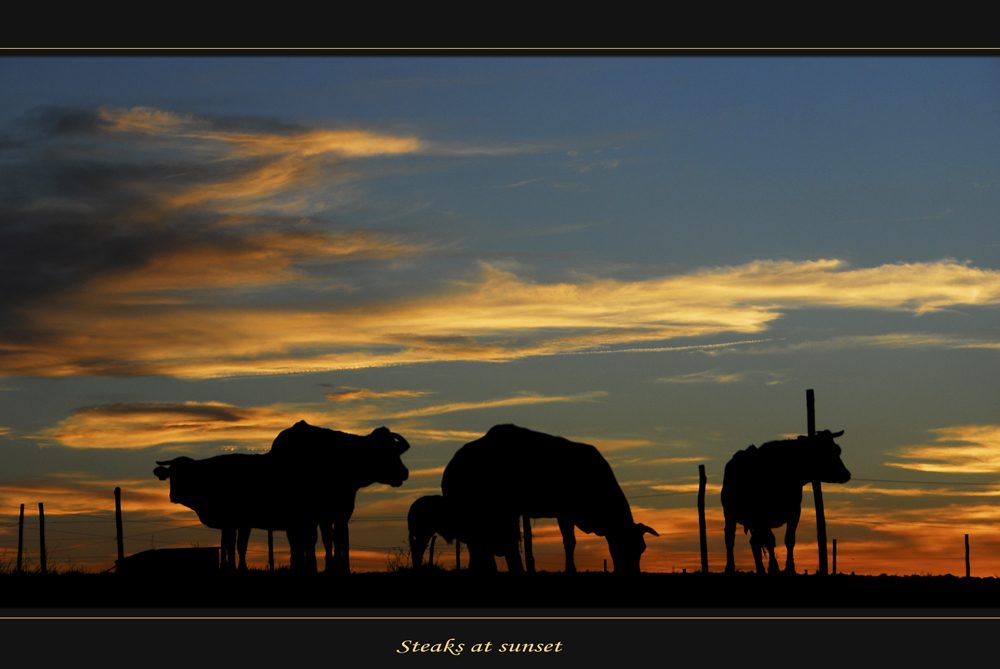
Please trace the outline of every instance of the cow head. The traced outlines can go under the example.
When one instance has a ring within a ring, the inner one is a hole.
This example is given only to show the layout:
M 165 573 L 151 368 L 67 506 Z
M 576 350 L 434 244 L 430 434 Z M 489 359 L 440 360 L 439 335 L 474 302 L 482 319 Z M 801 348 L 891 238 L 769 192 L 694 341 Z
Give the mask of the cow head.
M 847 483 L 852 476 L 841 459 L 841 447 L 835 443 L 834 439 L 844 434 L 843 430 L 833 433 L 827 429 L 816 433 L 812 438 L 813 444 L 808 450 L 810 460 L 811 480 L 833 483 Z
M 189 492 L 185 476 L 172 477 L 172 474 L 176 474 L 184 472 L 191 462 L 195 461 L 191 458 L 184 456 L 168 461 L 155 461 L 158 467 L 154 469 L 153 473 L 162 481 L 170 479 L 170 502 L 184 504 L 188 499 L 190 491 Z
M 391 432 L 384 426 L 376 429 L 366 437 L 366 455 L 369 459 L 368 465 L 370 469 L 369 473 L 375 482 L 386 484 L 398 488 L 408 477 L 408 471 L 401 459 L 401 454 L 409 449 L 409 444 L 401 435 Z
M 641 523 L 635 523 L 613 533 L 609 531 L 607 538 L 615 573 L 632 574 L 640 574 L 640 558 L 646 547 L 643 534 L 648 533 L 659 536 L 655 530 Z

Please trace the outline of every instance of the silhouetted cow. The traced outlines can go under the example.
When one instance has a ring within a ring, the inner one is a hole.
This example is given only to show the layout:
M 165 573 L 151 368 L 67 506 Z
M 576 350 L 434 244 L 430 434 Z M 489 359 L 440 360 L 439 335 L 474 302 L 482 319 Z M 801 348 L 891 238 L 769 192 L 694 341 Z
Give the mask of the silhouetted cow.
M 607 538 L 616 573 L 638 573 L 641 553 L 646 549 L 643 533 L 659 534 L 647 526 L 634 522 L 629 504 L 608 463 L 595 447 L 512 425 L 497 425 L 482 437 L 460 448 L 446 467 L 442 479 L 442 491 L 454 517 L 459 537 L 469 545 L 471 570 L 496 571 L 495 554 L 506 557 L 509 571 L 523 572 L 518 547 L 520 535 L 519 520 L 521 516 L 558 519 L 567 555 L 567 571 L 575 571 L 572 556 L 575 545 L 574 527 Z
M 324 497 L 316 507 L 326 553 L 326 570 L 332 573 L 350 574 L 349 551 L 349 522 L 354 509 L 357 491 L 374 483 L 380 483 L 398 487 L 408 478 L 408 471 L 399 456 L 409 448 L 408 442 L 401 436 L 382 426 L 364 437 L 308 425 L 304 420 L 281 432 L 272 443 L 271 453 L 306 466 L 318 462 L 328 462 L 334 471 L 331 477 L 319 473 L 317 483 Z M 305 556 L 307 568 L 315 570 L 316 523 L 303 539 L 307 552 Z
M 774 549 L 776 542 L 772 529 L 787 523 L 784 543 L 787 551 L 785 572 L 795 573 L 793 554 L 796 527 L 800 517 L 803 485 L 815 481 L 845 484 L 851 476 L 841 460 L 841 448 L 833 440 L 844 433 L 824 430 L 812 437 L 800 436 L 796 439 L 768 442 L 758 448 L 752 445 L 744 450 L 736 452 L 725 468 L 721 497 L 725 519 L 725 539 L 727 550 L 726 573 L 735 572 L 734 549 L 736 526 L 741 523 L 751 535 L 750 541 L 758 573 L 764 573 L 762 549 L 766 548 L 769 554 L 769 573 L 780 571 Z
M 409 476 L 399 456 L 410 447 L 405 439 L 383 427 L 364 437 L 312 426 L 302 421 L 278 435 L 269 454 L 231 454 L 200 460 L 183 457 L 158 462 L 154 474 L 161 480 L 171 479 L 170 500 L 195 510 L 204 525 L 223 530 L 223 548 L 231 551 L 238 530 L 240 568 L 245 569 L 245 554 L 250 527 L 286 531 L 290 545 L 293 569 L 315 571 L 316 525 L 325 525 L 324 536 L 336 544 L 336 555 L 332 557 L 327 545 L 327 567 L 349 572 L 348 524 L 358 489 L 377 482 L 399 487 Z
M 432 536 L 437 533 L 450 545 L 456 537 L 453 521 L 449 512 L 444 498 L 440 495 L 433 495 L 420 497 L 412 503 L 407 516 L 409 546 L 411 551 L 411 561 L 414 569 L 418 569 L 422 566 L 423 555 Z

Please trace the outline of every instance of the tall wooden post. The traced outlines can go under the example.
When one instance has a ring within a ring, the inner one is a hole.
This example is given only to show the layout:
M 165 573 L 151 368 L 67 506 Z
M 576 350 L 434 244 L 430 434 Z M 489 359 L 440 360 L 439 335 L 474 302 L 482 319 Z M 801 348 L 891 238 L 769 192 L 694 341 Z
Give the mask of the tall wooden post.
M 45 542 L 44 525 L 44 514 L 43 503 L 38 502 L 39 512 L 40 540 L 40 557 L 41 573 L 46 576 L 47 573 Z
M 524 541 L 525 563 L 527 573 L 534 573 L 535 569 L 532 551 L 532 539 L 530 517 L 526 515 L 523 518 L 523 533 Z
M 431 536 L 429 551 L 429 560 L 428 564 L 433 566 L 434 560 L 434 550 L 436 538 L 437 534 Z
M 699 487 L 698 502 L 701 558 L 702 573 L 707 574 L 709 570 L 708 564 L 707 539 L 705 512 L 705 496 L 707 479 L 705 470 L 705 466 L 702 463 L 699 467 Z
M 456 539 L 456 571 L 460 570 L 460 562 L 461 546 L 461 542 Z
M 20 504 L 19 530 L 18 539 L 18 548 L 16 569 L 16 573 L 21 573 L 22 569 L 23 536 L 24 510 L 24 504 Z
M 828 574 L 827 555 L 827 544 L 825 518 L 822 496 L 821 482 L 817 480 L 812 482 L 816 511 L 817 539 L 819 558 L 819 567 L 818 572 L 820 576 Z M 811 438 L 815 436 L 815 406 L 813 389 L 807 389 L 807 408 L 808 436 Z
M 832 574 L 835 575 L 837 574 L 837 540 L 833 538 L 832 543 Z
M 117 546 L 118 561 L 124 561 L 123 538 L 122 523 L 121 500 L 121 491 L 120 487 L 116 487 L 114 492 L 115 494 L 116 516 Z
M 965 555 L 966 573 L 966 577 L 969 578 L 971 573 L 970 564 L 969 534 L 965 534 Z
M 268 528 L 268 561 L 270 573 L 274 571 L 274 563 L 273 540 L 273 530 Z

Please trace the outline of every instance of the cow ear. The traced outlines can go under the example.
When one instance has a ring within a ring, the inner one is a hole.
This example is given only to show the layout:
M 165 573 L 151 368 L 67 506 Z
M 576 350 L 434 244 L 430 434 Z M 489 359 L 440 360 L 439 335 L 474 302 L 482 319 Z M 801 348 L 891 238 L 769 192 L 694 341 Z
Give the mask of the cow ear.
M 655 537 L 660 535 L 653 529 L 641 523 L 637 523 L 636 526 L 639 531 L 640 535 L 647 533 L 652 533 Z
M 154 469 L 153 473 L 157 476 L 159 480 L 166 480 L 170 475 L 170 470 L 166 467 L 161 466 Z
M 390 433 L 391 437 L 396 443 L 399 449 L 400 454 L 407 451 L 410 447 L 408 443 L 401 435 L 394 433 Z

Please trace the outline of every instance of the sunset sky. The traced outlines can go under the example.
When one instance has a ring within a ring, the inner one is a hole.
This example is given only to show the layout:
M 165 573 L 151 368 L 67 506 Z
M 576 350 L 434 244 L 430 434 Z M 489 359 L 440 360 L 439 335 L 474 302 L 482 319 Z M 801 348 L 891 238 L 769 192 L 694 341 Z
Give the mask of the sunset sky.
M 863 57 L 360 57 L 267 58 L 4 57 L 0 66 L 0 561 L 16 559 L 19 505 L 25 504 L 25 551 L 31 565 L 38 561 L 38 502 L 44 502 L 48 565 L 96 571 L 111 568 L 116 557 L 113 490 L 121 486 L 126 552 L 219 543 L 191 510 L 169 502 L 169 485 L 152 475 L 156 460 L 268 450 L 275 435 L 299 420 L 360 435 L 384 425 L 408 439 L 410 479 L 400 488 L 377 485 L 361 490 L 350 531 L 353 569 L 381 570 L 406 547 L 406 511 L 415 498 L 440 491 L 441 471 L 457 449 L 497 424 L 510 423 L 595 445 L 610 463 L 638 521 L 655 528 L 641 563 L 644 571 L 698 570 L 697 465 L 707 467 L 710 568 L 724 569 L 721 474 L 734 451 L 806 432 L 806 389 L 815 389 L 817 428 L 846 431 L 839 441 L 852 481 L 823 486 L 828 538 L 838 540 L 838 570 L 863 574 L 965 574 L 964 534 L 970 536 L 972 576 L 1000 576 L 1000 61 L 991 58 Z M 806 486 L 796 554 L 798 571 L 817 569 L 814 497 Z M 554 519 L 537 520 L 533 547 L 539 569 L 562 569 L 562 544 Z M 606 540 L 577 531 L 577 568 L 599 570 L 609 556 Z M 251 542 L 250 563 L 267 564 L 266 532 L 257 530 Z M 753 568 L 749 542 L 737 534 L 737 568 Z M 287 542 L 276 534 L 276 560 L 287 565 Z M 437 559 L 453 566 L 453 547 Z

